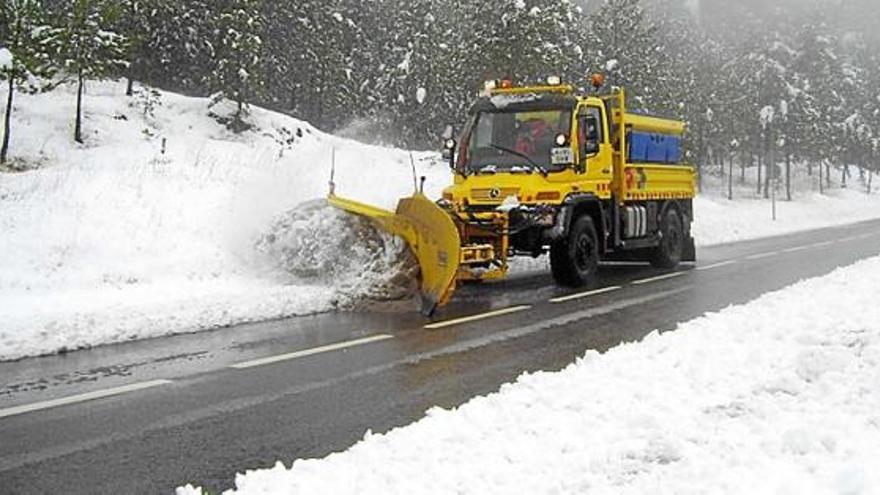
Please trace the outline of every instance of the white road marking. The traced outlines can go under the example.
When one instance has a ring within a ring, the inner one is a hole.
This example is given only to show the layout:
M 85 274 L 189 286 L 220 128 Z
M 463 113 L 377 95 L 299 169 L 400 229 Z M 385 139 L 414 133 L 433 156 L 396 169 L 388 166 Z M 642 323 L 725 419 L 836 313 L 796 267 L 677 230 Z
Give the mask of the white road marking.
M 821 242 L 813 244 L 811 247 L 820 247 L 829 246 L 835 243 L 833 242 L 835 241 L 823 241 L 825 242 Z
M 648 278 L 631 282 L 631 284 L 636 285 L 641 285 L 650 283 L 669 279 L 681 276 L 688 272 L 684 271 L 679 271 L 655 277 Z
M 567 296 L 555 298 L 548 300 L 552 303 L 561 303 L 588 297 L 619 290 L 623 287 L 617 286 L 613 286 L 586 292 L 569 295 Z
M 55 399 L 29 404 L 0 409 L 0 418 L 7 417 L 62 406 L 119 395 L 136 391 L 168 384 L 173 382 L 170 380 L 161 379 L 137 383 L 101 390 Z
M 865 237 L 861 235 L 856 235 L 854 236 L 850 236 L 842 238 L 837 240 L 837 242 L 846 242 L 863 239 Z
M 424 329 L 438 329 L 490 318 L 523 311 L 531 308 L 533 306 L 527 305 L 522 305 L 476 315 L 465 317 L 439 322 L 424 325 Z
M 393 335 L 383 334 L 326 345 L 299 351 L 272 356 L 234 364 L 229 367 L 239 369 L 246 369 L 304 357 L 333 351 L 385 340 L 392 339 Z
M 737 263 L 738 261 L 734 260 L 726 261 L 704 266 L 697 267 L 696 270 L 701 271 L 709 270 L 726 266 L 732 265 Z
M 800 247 L 795 247 L 783 250 L 784 253 L 789 253 L 802 251 L 807 249 L 811 246 L 798 246 Z
M 746 257 L 747 260 L 756 260 L 765 258 L 773 256 L 780 254 L 780 251 L 772 251 L 774 252 L 761 253 L 753 255 Z

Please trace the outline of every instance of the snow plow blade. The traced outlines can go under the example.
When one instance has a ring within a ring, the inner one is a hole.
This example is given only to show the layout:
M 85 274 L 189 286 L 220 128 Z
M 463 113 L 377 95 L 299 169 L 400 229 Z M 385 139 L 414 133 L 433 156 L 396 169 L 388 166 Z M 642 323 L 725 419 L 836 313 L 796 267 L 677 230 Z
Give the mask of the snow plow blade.
M 416 193 L 413 197 L 401 199 L 398 205 L 396 213 L 347 199 L 330 194 L 328 201 L 331 205 L 344 211 L 370 219 L 384 231 L 402 238 L 406 241 L 419 264 L 421 273 L 420 290 L 422 313 L 429 317 L 436 308 L 448 302 L 454 290 L 460 261 L 460 239 L 458 230 L 449 214 L 421 193 Z

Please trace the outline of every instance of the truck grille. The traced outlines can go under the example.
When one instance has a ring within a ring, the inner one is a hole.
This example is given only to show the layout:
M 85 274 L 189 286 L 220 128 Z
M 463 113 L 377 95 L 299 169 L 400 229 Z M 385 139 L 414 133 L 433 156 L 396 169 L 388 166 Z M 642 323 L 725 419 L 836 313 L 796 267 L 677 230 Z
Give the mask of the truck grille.
M 483 188 L 479 189 L 471 189 L 471 198 L 475 201 L 484 201 L 486 202 L 491 201 L 500 203 L 510 196 L 516 196 L 519 192 L 519 188 Z

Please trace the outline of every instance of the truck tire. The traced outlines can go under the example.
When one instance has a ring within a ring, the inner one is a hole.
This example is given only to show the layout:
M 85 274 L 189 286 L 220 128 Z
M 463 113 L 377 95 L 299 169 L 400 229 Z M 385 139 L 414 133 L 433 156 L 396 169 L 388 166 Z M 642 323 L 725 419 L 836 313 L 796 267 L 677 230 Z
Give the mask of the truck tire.
M 670 208 L 666 212 L 660 222 L 660 232 L 661 236 L 660 243 L 653 251 L 650 260 L 651 265 L 656 268 L 674 268 L 681 262 L 685 239 L 684 234 L 681 217 L 674 208 Z
M 592 218 L 588 215 L 582 215 L 574 220 L 566 237 L 551 246 L 550 256 L 552 274 L 558 284 L 567 287 L 580 287 L 586 285 L 597 272 L 599 259 L 598 238 Z

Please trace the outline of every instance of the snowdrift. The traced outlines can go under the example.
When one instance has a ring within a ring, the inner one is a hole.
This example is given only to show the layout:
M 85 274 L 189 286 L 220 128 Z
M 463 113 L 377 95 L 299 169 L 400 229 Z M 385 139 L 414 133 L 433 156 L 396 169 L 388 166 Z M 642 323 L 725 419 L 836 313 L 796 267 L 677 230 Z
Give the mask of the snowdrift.
M 452 411 L 433 407 L 421 421 L 380 434 L 365 433 L 364 439 L 348 449 L 319 459 L 302 459 L 236 475 L 235 488 L 223 493 L 273 495 L 315 493 L 352 494 L 654 494 L 781 494 L 876 494 L 880 489 L 876 465 L 880 450 L 880 421 L 878 415 L 880 368 L 880 299 L 880 258 L 875 257 L 834 272 L 682 324 L 673 332 L 651 334 L 641 342 L 618 346 L 602 356 L 593 350 L 562 371 L 526 374 L 492 394 L 475 398 Z M 188 485 L 177 489 L 177 495 L 200 495 L 206 492 Z

